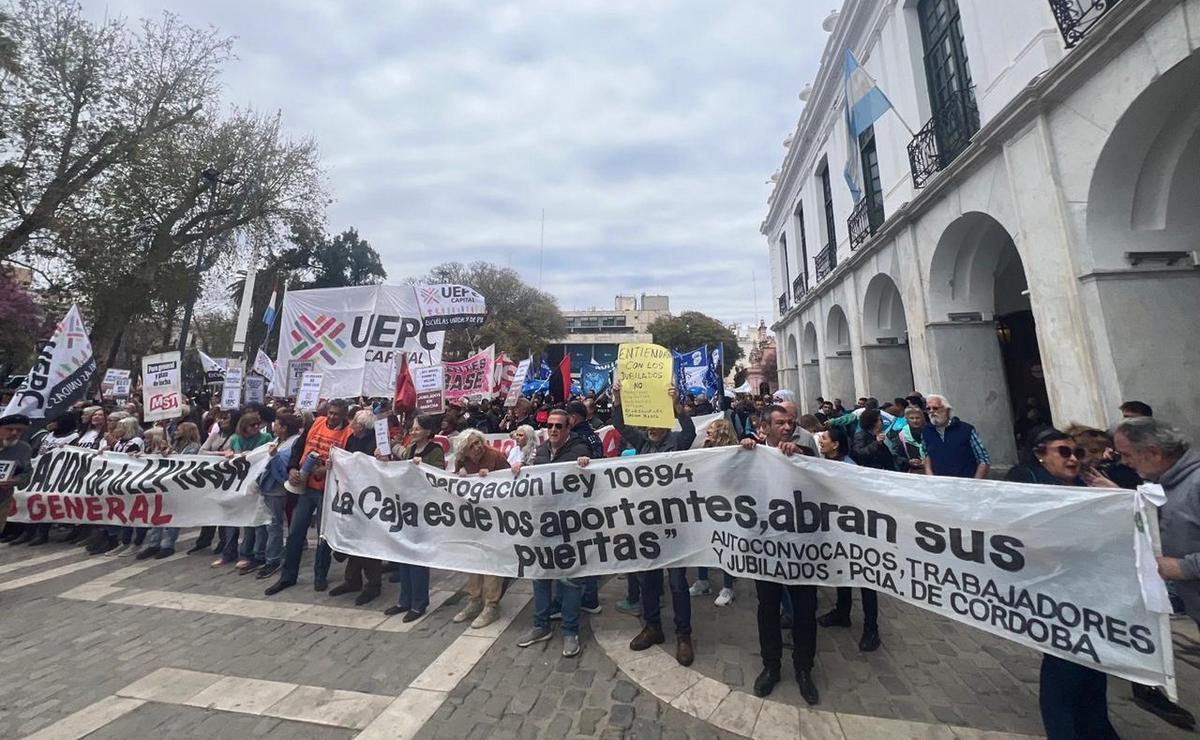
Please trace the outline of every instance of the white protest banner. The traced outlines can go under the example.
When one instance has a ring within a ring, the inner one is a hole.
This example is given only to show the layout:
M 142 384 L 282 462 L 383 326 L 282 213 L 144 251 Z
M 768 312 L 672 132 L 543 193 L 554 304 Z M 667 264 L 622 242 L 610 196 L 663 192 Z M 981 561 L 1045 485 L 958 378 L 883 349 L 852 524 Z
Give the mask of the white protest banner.
M 390 431 L 387 417 L 375 420 L 374 429 L 377 445 L 377 451 L 388 456 L 391 452 Z
M 224 382 L 222 387 L 221 408 L 228 409 L 236 409 L 241 405 L 243 372 L 242 367 L 230 367 L 226 370 Z
M 460 362 L 451 362 L 443 363 L 445 375 L 443 394 L 446 400 L 456 400 L 490 395 L 492 390 L 492 373 L 494 366 L 494 345 Z
M 131 382 L 131 371 L 126 369 L 120 369 L 108 368 L 101 382 L 101 395 L 107 398 L 128 398 L 130 394 Z
M 164 353 L 144 356 L 142 360 L 142 385 L 144 413 L 143 417 L 145 421 L 152 421 L 178 418 L 182 400 L 180 373 L 180 352 L 175 351 Z
M 284 297 L 278 354 L 279 361 L 312 361 L 312 370 L 325 376 L 325 392 L 329 398 L 348 398 L 362 395 L 389 397 L 395 385 L 393 357 L 397 352 L 407 352 L 409 368 L 440 364 L 444 333 L 424 325 L 413 286 L 368 286 L 290 291 Z
M 229 365 L 228 359 L 215 359 L 205 353 L 205 352 L 197 350 L 205 376 L 205 383 L 222 383 L 225 379 L 225 372 Z
M 1136 567 L 1135 544 L 1157 535 L 1152 506 L 1138 518 L 1134 492 L 916 476 L 797 456 L 789 458 L 763 445 L 751 450 L 729 447 L 597 460 L 583 469 L 573 463 L 523 467 L 519 475 L 497 470 L 485 477 L 460 477 L 426 465 L 388 464 L 335 448 L 325 494 L 323 532 L 333 549 L 353 555 L 513 578 L 552 579 L 690 566 L 717 567 L 734 576 L 779 582 L 864 587 L 1037 650 L 1140 683 L 1175 687 L 1169 616 L 1148 610 Z
M 22 414 L 33 419 L 54 419 L 66 412 L 74 402 L 83 397 L 97 368 L 86 326 L 83 322 L 78 307 L 73 304 L 64 318 L 58 323 L 52 336 L 38 349 L 38 356 L 21 385 L 15 392 L 2 414 Z
M 244 380 L 244 402 L 251 403 L 261 404 L 265 402 L 265 389 L 267 381 L 265 378 L 254 375 L 249 375 Z
M 422 414 L 439 413 L 444 412 L 444 403 L 443 388 L 444 384 L 443 367 L 439 366 L 411 368 L 413 384 L 416 398 L 416 411 Z
M 521 394 L 531 363 L 531 359 L 526 359 L 521 361 L 517 366 L 509 387 L 504 403 L 504 407 L 511 407 L 516 405 L 517 401 L 521 398 Z
M 453 284 L 442 284 L 430 285 L 416 284 L 412 287 L 416 293 L 422 317 L 427 330 L 443 330 L 482 325 L 488 315 L 484 296 L 468 286 Z
M 67 446 L 36 457 L 29 485 L 15 492 L 15 511 L 11 520 L 29 523 L 109 524 L 127 526 L 253 526 L 270 522 L 270 515 L 257 492 L 257 481 L 270 459 L 266 446 L 228 459 L 213 455 L 131 456 Z
M 275 383 L 275 369 L 274 364 L 270 357 L 260 348 L 257 350 L 253 366 L 252 371 L 260 375 L 269 383 Z
M 296 397 L 299 391 L 301 380 L 303 375 L 308 372 L 312 372 L 316 364 L 311 361 L 292 361 L 288 363 L 288 373 L 286 393 L 287 397 Z
M 297 411 L 315 411 L 318 407 L 323 385 L 323 373 L 306 372 L 302 377 L 297 395 L 297 399 L 295 407 Z

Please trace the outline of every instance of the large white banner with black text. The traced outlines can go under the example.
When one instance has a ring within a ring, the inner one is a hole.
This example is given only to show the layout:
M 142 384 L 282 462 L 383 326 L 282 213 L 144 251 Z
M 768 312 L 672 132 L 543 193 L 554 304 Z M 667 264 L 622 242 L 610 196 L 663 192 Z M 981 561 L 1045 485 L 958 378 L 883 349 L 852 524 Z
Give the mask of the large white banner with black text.
M 1168 616 L 1148 610 L 1136 564 L 1135 547 L 1151 548 L 1158 531 L 1152 507 L 1141 507 L 1134 492 L 928 477 L 864 469 L 848 464 L 783 455 L 769 448 L 725 448 L 596 460 L 585 468 L 569 463 L 495 471 L 484 477 L 461 477 L 411 462 L 384 462 L 334 449 L 324 504 L 323 533 L 335 551 L 453 570 L 534 579 L 606 574 L 685 566 L 717 567 L 736 576 L 784 582 L 866 587 L 1016 642 L 1138 682 L 1174 687 Z

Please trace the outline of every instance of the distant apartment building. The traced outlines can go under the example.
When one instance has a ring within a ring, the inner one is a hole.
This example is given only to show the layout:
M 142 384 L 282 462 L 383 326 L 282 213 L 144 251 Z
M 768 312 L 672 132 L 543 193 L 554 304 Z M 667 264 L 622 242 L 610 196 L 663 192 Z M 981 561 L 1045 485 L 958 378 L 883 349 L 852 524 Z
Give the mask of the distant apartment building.
M 640 299 L 636 296 L 616 296 L 613 309 L 589 309 L 562 312 L 566 322 L 566 335 L 547 348 L 548 357 L 561 357 L 565 352 L 571 355 L 573 372 L 577 375 L 580 368 L 589 361 L 601 364 L 615 362 L 619 343 L 652 342 L 649 327 L 658 318 L 670 316 L 669 296 L 641 294 Z

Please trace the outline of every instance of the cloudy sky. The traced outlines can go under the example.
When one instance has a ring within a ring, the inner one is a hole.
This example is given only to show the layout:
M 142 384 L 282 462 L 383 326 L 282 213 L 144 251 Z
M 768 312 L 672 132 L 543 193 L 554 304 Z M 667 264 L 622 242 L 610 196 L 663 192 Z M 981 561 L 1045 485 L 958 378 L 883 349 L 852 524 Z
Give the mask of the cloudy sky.
M 727 322 L 769 317 L 772 298 L 764 238 L 758 233 L 770 188 L 763 183 L 784 158 L 783 137 L 793 129 L 802 107 L 796 93 L 813 78 L 826 36 L 819 23 L 838 0 L 580 0 L 504 2 L 453 0 L 342 2 L 328 0 L 212 0 L 202 3 L 167 0 L 84 0 L 89 13 L 142 17 L 170 9 L 192 25 L 212 25 L 235 37 L 238 59 L 224 74 L 227 102 L 268 111 L 280 109 L 290 133 L 318 141 L 335 201 L 327 216 L 331 232 L 354 226 L 380 253 L 392 280 L 421 273 L 438 262 L 486 260 L 514 267 L 530 283 L 554 293 L 563 309 L 611 306 L 614 294 L 668 293 L 673 311 L 700 310 Z M 539 269 L 539 233 L 542 208 L 545 212 L 545 258 Z

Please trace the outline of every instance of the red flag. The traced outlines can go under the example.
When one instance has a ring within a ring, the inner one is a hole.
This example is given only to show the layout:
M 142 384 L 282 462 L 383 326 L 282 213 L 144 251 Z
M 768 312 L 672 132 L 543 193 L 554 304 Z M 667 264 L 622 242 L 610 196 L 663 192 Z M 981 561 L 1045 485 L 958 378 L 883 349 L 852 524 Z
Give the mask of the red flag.
M 416 404 L 416 397 L 415 388 L 408 368 L 407 353 L 400 352 L 400 363 L 397 371 L 396 386 L 394 401 L 394 410 L 398 412 L 410 412 L 415 410 Z
M 556 370 L 552 375 L 550 381 L 550 397 L 563 403 L 568 401 L 570 397 L 571 381 L 571 363 L 570 352 L 565 353 Z
M 505 353 L 502 353 L 496 358 L 494 367 L 493 378 L 495 383 L 493 391 L 502 399 L 507 396 L 510 387 L 515 374 L 517 363 L 508 359 Z

